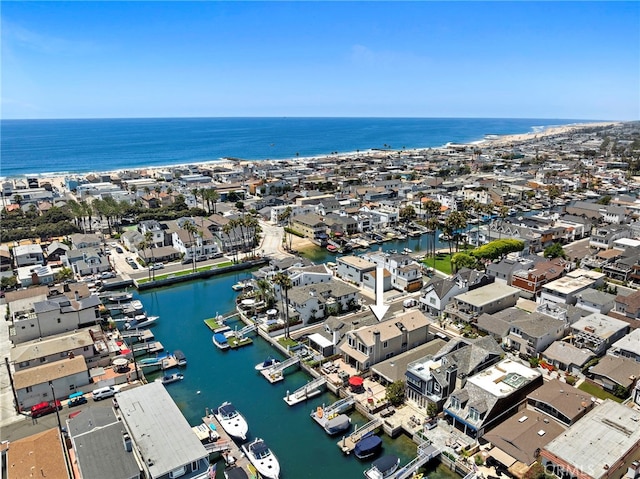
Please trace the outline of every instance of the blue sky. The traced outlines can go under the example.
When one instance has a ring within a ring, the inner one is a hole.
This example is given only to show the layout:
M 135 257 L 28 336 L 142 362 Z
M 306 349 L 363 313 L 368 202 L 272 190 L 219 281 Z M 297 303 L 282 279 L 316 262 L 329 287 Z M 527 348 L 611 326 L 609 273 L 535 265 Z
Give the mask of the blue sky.
M 2 2 L 1 72 L 2 118 L 29 118 L 293 116 L 574 118 L 579 119 L 640 120 L 640 2 L 205 2 Z

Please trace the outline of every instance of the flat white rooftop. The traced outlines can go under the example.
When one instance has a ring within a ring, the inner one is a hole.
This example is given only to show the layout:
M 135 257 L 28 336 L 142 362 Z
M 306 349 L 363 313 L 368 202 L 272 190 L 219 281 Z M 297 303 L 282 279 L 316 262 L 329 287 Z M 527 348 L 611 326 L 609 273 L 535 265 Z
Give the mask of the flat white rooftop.
M 467 379 L 467 381 L 479 387 L 497 397 L 506 397 L 541 375 L 538 371 L 515 361 L 505 359 L 499 363 Z

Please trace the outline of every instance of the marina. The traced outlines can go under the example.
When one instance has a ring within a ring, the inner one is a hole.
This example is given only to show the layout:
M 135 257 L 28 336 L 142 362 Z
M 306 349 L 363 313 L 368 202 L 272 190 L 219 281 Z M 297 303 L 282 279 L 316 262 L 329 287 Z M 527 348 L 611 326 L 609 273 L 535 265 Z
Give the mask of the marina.
M 217 316 L 216 311 L 233 311 L 236 293 L 230 287 L 245 274 L 228 274 L 202 281 L 181 284 L 168 288 L 146 291 L 139 295 L 149 314 L 157 314 L 169 319 L 158 323 L 154 330 L 154 335 L 170 349 L 179 348 L 189 359 L 188 374 L 180 381 L 170 385 L 167 389 L 191 425 L 196 426 L 207 422 L 216 425 L 220 438 L 206 448 L 217 455 L 230 448 L 230 456 L 247 471 L 249 462 L 213 417 L 215 406 L 229 400 L 241 411 L 251 428 L 249 434 L 264 438 L 277 456 L 282 468 L 281 478 L 361 477 L 369 465 L 336 450 L 336 438 L 325 433 L 309 420 L 310 407 L 288 407 L 282 400 L 287 390 L 294 391 L 308 383 L 311 376 L 293 366 L 298 362 L 295 356 L 286 369 L 286 381 L 272 383 L 263 379 L 255 370 L 255 366 L 276 353 L 272 346 L 260 338 L 255 338 L 253 346 L 232 351 L 222 351 L 211 347 L 211 336 L 202 332 L 202 319 Z M 400 436 L 394 439 L 382 435 L 384 454 L 396 454 L 405 465 L 416 456 L 416 444 L 407 436 Z M 460 479 L 457 474 L 433 464 L 431 479 Z M 332 404 L 341 399 L 326 390 L 314 398 L 317 404 Z M 353 427 L 360 427 L 368 421 L 355 410 L 349 414 Z M 190 297 L 209 297 L 217 294 L 215 306 L 201 301 L 185 301 Z M 231 328 L 241 329 L 242 324 L 232 317 L 227 322 Z M 218 478 L 223 477 L 224 461 L 223 456 L 219 456 Z M 206 410 L 210 411 L 203 420 L 202 411 Z M 291 439 L 294 430 L 296 440 Z M 225 437 L 230 441 L 224 444 Z

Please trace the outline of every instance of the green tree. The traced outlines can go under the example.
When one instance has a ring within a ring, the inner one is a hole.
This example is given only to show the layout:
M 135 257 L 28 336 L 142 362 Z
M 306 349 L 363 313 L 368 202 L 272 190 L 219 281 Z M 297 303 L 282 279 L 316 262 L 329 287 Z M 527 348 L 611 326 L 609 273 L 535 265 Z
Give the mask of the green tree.
M 408 205 L 406 206 L 400 210 L 399 215 L 401 220 L 405 222 L 408 222 L 416 218 L 416 214 L 415 209 L 412 205 Z
M 399 380 L 386 386 L 385 397 L 392 405 L 397 406 L 401 405 L 403 403 L 405 394 L 405 386 L 403 381 Z
M 276 284 L 281 288 L 280 294 L 282 301 L 282 305 L 284 314 L 285 332 L 285 338 L 289 338 L 289 319 L 288 296 L 288 292 L 292 287 L 293 285 L 291 280 L 287 273 L 279 272 L 274 276 L 273 280 L 274 284 Z
M 464 252 L 460 252 L 453 255 L 451 259 L 451 263 L 454 271 L 455 272 L 462 268 L 469 268 L 474 269 L 477 265 L 477 259 L 473 256 Z
M 74 274 L 72 269 L 67 267 L 63 267 L 56 273 L 55 278 L 56 281 L 59 282 L 70 280 L 74 278 Z
M 561 244 L 556 242 L 544 249 L 544 254 L 543 252 L 545 258 L 550 258 L 550 259 L 559 257 L 566 258 L 567 256 Z

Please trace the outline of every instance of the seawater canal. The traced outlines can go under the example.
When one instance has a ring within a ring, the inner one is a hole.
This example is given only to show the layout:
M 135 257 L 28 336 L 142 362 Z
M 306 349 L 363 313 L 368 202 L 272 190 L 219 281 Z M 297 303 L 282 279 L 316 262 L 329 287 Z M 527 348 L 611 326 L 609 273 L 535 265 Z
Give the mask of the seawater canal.
M 253 367 L 268 356 L 278 354 L 267 342 L 255 335 L 253 344 L 237 350 L 220 351 L 212 343 L 212 334 L 202 321 L 207 318 L 233 311 L 236 295 L 231 288 L 234 283 L 249 276 L 248 272 L 240 272 L 143 292 L 139 296 L 149 314 L 161 316 L 152 330 L 157 340 L 161 341 L 168 352 L 181 348 L 188 360 L 183 381 L 166 386 L 191 426 L 199 424 L 206 408 L 216 407 L 224 401 L 232 401 L 245 416 L 249 424 L 249 438 L 262 437 L 280 460 L 283 479 L 335 479 L 363 477 L 362 473 L 370 465 L 352 456 L 344 456 L 336 444 L 340 437 L 329 437 L 310 417 L 311 410 L 319 405 L 332 403 L 336 398 L 328 392 L 293 407 L 287 406 L 283 399 L 288 390 L 293 391 L 307 382 L 311 378 L 303 371 L 289 372 L 283 382 L 271 385 Z M 391 439 L 383 435 L 385 453 L 398 455 L 404 465 L 416 455 L 416 445 L 406 436 Z M 433 464 L 428 472 L 430 479 L 453 479 L 459 477 L 447 469 Z M 367 421 L 356 412 L 349 413 L 353 423 L 362 425 Z M 222 467 L 218 467 L 217 478 L 223 478 Z M 150 375 L 149 380 L 157 376 Z

